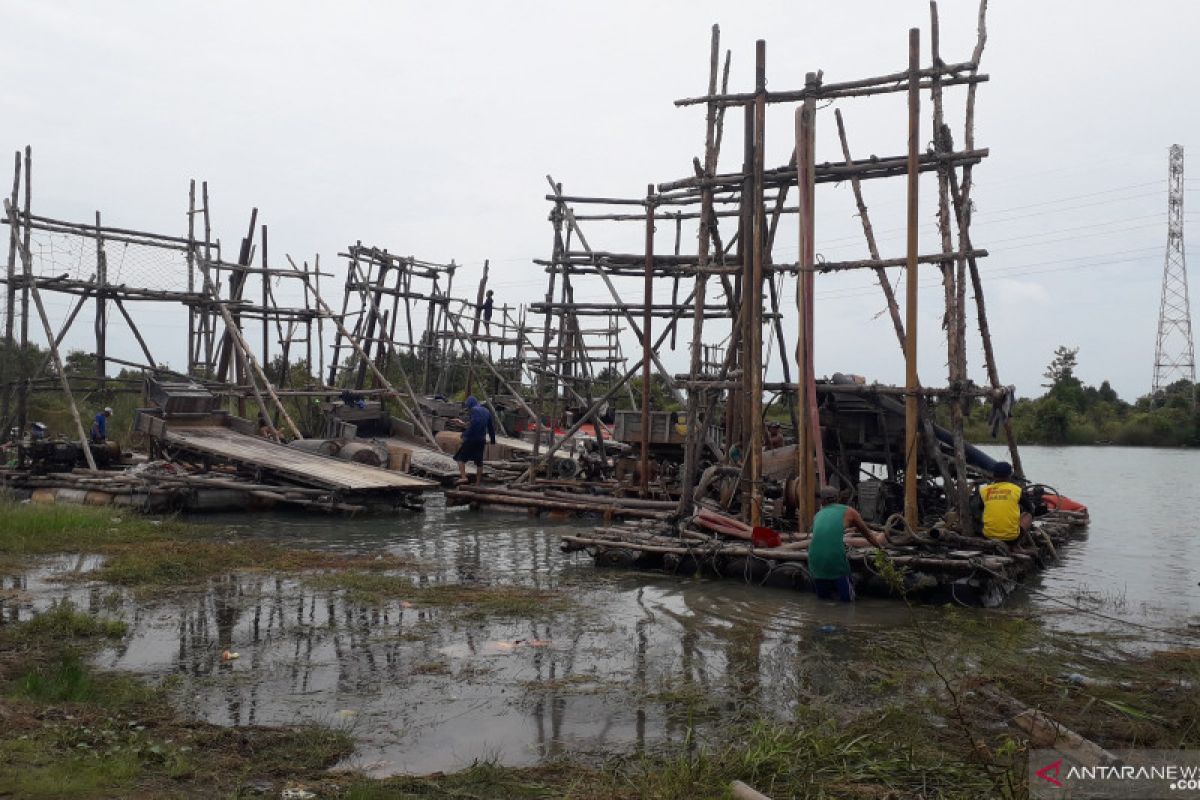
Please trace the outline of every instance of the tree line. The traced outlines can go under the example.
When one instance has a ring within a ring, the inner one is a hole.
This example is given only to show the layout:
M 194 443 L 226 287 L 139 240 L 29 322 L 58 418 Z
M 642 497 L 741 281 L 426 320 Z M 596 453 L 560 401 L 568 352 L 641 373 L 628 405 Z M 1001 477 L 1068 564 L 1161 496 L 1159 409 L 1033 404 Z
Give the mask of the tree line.
M 1098 386 L 1086 385 L 1076 376 L 1079 348 L 1059 346 L 1045 372 L 1044 394 L 1036 398 L 1017 400 L 1012 409 L 1012 424 L 1017 441 L 1022 444 L 1065 445 L 1113 444 L 1129 446 L 1200 447 L 1200 416 L 1196 409 L 1194 384 L 1181 379 L 1155 395 L 1146 394 L 1131 403 L 1121 399 L 1106 379 Z M 983 403 L 971 407 L 965 432 L 968 439 L 976 443 L 991 442 L 991 430 L 988 424 L 989 404 Z

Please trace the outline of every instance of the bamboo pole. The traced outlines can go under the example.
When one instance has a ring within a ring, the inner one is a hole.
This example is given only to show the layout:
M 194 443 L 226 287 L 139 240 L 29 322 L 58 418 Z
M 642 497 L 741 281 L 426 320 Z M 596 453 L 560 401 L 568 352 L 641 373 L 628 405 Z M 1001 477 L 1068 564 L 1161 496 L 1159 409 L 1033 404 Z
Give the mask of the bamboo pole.
M 28 282 L 27 287 L 33 298 L 60 381 L 79 435 L 79 442 L 89 469 L 97 472 L 97 466 L 91 450 L 89 436 L 83 425 L 59 351 L 55 335 L 52 329 L 35 282 Z M 23 245 L 20 252 L 22 262 L 27 274 L 32 274 L 31 257 L 27 246 Z M 16 209 L 6 197 L 3 205 L 11 226 L 17 224 Z
M 919 219 L 918 214 L 920 122 L 920 101 L 917 77 L 920 69 L 920 42 L 919 29 L 913 28 L 909 32 L 908 120 L 907 234 L 906 303 L 906 387 L 911 393 L 905 399 L 905 489 L 904 516 L 910 527 L 917 528 L 920 523 L 917 504 L 918 477 L 917 470 L 917 441 L 919 421 L 919 400 L 915 391 L 918 381 L 917 377 L 918 281 L 917 264 Z

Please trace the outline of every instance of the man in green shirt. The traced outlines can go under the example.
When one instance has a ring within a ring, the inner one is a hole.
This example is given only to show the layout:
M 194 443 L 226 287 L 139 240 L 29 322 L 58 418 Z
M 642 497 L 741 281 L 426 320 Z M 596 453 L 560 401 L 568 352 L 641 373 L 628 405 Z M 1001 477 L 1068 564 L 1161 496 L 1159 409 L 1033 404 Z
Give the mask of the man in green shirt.
M 813 534 L 808 551 L 808 569 L 816 593 L 820 599 L 832 599 L 835 592 L 842 602 L 853 602 L 855 598 L 850 573 L 850 567 L 845 548 L 844 535 L 846 529 L 853 528 L 878 547 L 883 547 L 887 544 L 886 536 L 869 528 L 861 516 L 854 508 L 838 503 L 838 493 L 835 488 L 827 486 L 820 490 L 821 509 L 813 518 Z

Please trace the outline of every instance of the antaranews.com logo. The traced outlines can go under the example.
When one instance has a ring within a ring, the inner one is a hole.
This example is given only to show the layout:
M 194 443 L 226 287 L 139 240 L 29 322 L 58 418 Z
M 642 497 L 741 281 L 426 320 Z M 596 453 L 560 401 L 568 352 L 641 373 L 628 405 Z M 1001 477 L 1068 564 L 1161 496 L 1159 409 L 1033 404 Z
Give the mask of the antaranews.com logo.
M 1140 750 L 1106 751 L 1102 754 L 1066 753 L 1056 750 L 1031 750 L 1029 756 L 1029 788 L 1031 797 L 1059 800 L 1154 800 L 1158 798 L 1200 798 L 1200 751 Z

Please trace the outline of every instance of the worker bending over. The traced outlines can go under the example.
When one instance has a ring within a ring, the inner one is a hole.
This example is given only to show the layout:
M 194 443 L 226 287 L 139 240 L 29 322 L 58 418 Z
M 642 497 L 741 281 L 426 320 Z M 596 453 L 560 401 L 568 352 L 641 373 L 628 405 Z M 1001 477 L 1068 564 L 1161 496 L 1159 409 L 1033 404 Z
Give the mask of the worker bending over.
M 106 442 L 107 438 L 107 422 L 114 410 L 110 407 L 105 407 L 103 410 L 95 415 L 91 429 L 91 442 L 98 444 L 102 444 Z
M 813 533 L 808 556 L 808 566 L 816 594 L 821 599 L 832 599 L 835 592 L 842 602 L 853 602 L 855 598 L 844 540 L 845 531 L 850 528 L 855 529 L 874 545 L 883 548 L 887 542 L 885 534 L 870 529 L 856 509 L 837 502 L 839 493 L 834 487 L 826 486 L 821 489 L 819 495 L 821 508 L 813 518 Z

